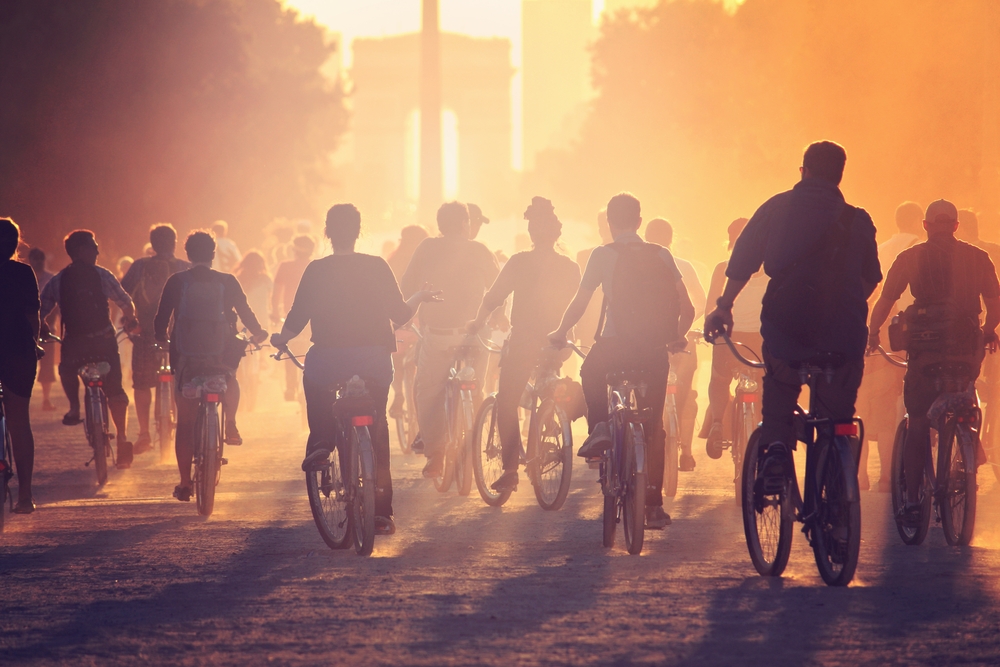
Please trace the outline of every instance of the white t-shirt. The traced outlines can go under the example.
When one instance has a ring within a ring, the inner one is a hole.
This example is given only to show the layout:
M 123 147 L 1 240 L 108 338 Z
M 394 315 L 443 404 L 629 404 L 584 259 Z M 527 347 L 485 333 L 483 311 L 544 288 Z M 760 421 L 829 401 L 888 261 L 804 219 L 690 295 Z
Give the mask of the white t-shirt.
M 732 313 L 734 322 L 733 331 L 747 333 L 759 333 L 761 325 L 760 318 L 763 298 L 769 282 L 769 278 L 762 270 L 753 275 L 741 291 L 734 302 Z

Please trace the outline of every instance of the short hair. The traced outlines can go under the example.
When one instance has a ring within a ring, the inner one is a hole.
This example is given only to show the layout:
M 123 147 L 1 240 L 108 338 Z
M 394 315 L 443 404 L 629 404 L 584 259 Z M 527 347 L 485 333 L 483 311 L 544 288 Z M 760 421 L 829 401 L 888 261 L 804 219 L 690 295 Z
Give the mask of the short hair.
M 325 226 L 325 233 L 335 247 L 353 244 L 359 238 L 361 225 L 361 214 L 357 207 L 349 202 L 332 206 L 327 212 Z
M 442 235 L 453 235 L 461 233 L 464 228 L 470 223 L 470 217 L 468 207 L 464 203 L 457 201 L 453 201 L 442 204 L 439 208 L 437 212 L 436 218 L 439 230 Z
M 311 256 L 315 249 L 316 243 L 314 239 L 311 236 L 303 234 L 295 237 L 292 242 L 294 253 L 303 253 L 309 256 Z
M 196 263 L 202 263 L 209 262 L 213 260 L 216 247 L 216 242 L 214 236 L 209 232 L 202 230 L 198 230 L 190 233 L 187 237 L 185 243 L 185 250 L 189 260 Z
M 71 231 L 64 239 L 64 247 L 68 255 L 73 259 L 80 249 L 88 247 L 92 245 L 96 245 L 96 240 L 93 232 L 85 229 Z
M 175 229 L 170 223 L 159 223 L 150 227 L 149 240 L 152 247 L 157 254 L 172 254 L 176 246 L 177 234 Z
M 670 223 L 666 220 L 662 218 L 657 218 L 650 221 L 647 225 L 645 233 L 645 240 L 650 243 L 654 243 L 669 248 L 672 243 L 673 237 L 673 229 Z
M 31 247 L 28 253 L 28 259 L 30 263 L 44 263 L 46 259 L 46 253 L 41 248 L 37 247 Z
M 844 148 L 835 142 L 827 141 L 813 142 L 806 148 L 803 158 L 803 167 L 809 170 L 812 176 L 824 179 L 838 186 L 841 182 L 846 161 L 846 152 Z
M 216 232 L 217 236 L 221 237 L 225 237 L 228 233 L 228 223 L 224 220 L 216 220 L 211 226 L 212 231 Z
M 924 215 L 923 207 L 918 203 L 911 201 L 906 201 L 899 205 L 895 212 L 895 221 L 898 229 L 903 232 L 919 234 L 921 228 Z
M 641 208 L 639 200 L 633 195 L 627 192 L 623 192 L 616 195 L 609 200 L 607 207 L 607 217 L 609 226 L 616 227 L 626 227 L 632 225 L 637 225 L 641 220 Z
M 17 250 L 20 239 L 20 233 L 19 226 L 10 218 L 0 218 L 0 256 L 7 260 L 11 259 Z

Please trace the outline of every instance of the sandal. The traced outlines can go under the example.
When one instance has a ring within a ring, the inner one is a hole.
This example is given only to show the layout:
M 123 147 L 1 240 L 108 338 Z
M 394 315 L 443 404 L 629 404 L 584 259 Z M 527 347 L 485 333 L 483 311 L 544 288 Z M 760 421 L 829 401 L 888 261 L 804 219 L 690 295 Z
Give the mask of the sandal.
M 173 493 L 173 497 L 180 501 L 185 502 L 189 502 L 193 492 L 191 486 L 185 486 L 179 485 L 175 487 Z

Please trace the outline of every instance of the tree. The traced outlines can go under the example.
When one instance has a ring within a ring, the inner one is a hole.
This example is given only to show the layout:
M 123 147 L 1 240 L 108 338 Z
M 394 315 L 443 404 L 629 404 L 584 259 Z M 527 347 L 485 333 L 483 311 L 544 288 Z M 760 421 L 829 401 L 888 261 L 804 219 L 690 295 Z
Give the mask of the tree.
M 280 6 L 279 0 L 75 0 L 5 0 L 0 11 L 0 173 L 0 211 L 21 223 L 32 242 L 54 245 L 68 230 L 79 227 L 93 228 L 106 246 L 132 252 L 144 242 L 149 223 L 168 220 L 183 228 L 205 226 L 217 218 L 229 219 L 238 238 L 257 230 L 276 216 L 305 217 L 315 213 L 314 199 L 331 180 L 330 157 L 347 125 L 342 91 L 324 79 L 319 70 L 339 45 L 326 43 L 322 29 Z

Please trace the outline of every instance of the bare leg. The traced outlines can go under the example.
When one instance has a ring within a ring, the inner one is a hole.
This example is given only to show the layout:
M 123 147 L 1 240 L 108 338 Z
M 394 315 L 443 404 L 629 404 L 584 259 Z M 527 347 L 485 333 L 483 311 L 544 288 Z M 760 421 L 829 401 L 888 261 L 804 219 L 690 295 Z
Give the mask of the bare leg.
M 191 468 L 193 457 L 197 403 L 191 399 L 186 399 L 178 395 L 176 400 L 177 408 L 177 423 L 175 435 L 175 450 L 180 478 L 180 486 L 190 488 L 192 484 L 191 475 Z
M 13 452 L 18 478 L 18 503 L 25 503 L 30 502 L 32 497 L 31 485 L 34 457 L 34 440 L 30 425 L 29 410 L 30 399 L 15 395 L 11 391 L 6 391 L 3 401 Z M 2 502 L 0 498 L 0 511 L 3 511 Z
M 79 384 L 79 380 L 75 371 L 70 371 L 64 372 L 60 371 L 60 377 L 62 386 L 69 402 L 69 409 L 68 414 L 79 417 L 80 413 Z
M 151 404 L 152 404 L 152 390 L 147 388 L 142 389 L 134 388 L 135 408 L 139 425 L 139 430 L 140 436 L 149 434 Z
M 223 408 L 225 419 L 225 440 L 227 444 L 235 445 L 243 443 L 242 442 L 236 423 L 236 417 L 240 402 L 241 392 L 239 383 L 235 376 L 227 379 L 227 389 L 222 398 Z

